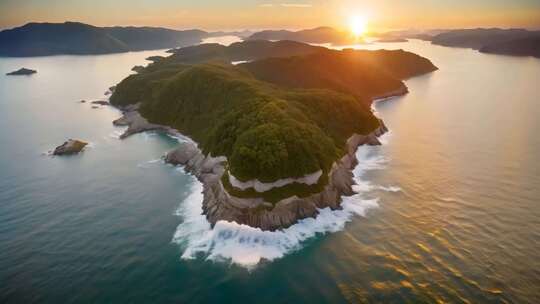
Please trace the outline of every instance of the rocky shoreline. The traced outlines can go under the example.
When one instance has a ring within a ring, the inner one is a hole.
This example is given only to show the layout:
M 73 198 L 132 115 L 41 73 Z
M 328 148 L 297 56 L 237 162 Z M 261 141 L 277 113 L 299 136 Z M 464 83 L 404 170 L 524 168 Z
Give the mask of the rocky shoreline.
M 169 152 L 164 158 L 167 163 L 184 166 L 186 172 L 194 175 L 203 185 L 203 212 L 213 227 L 220 220 L 230 221 L 255 227 L 265 230 L 273 231 L 289 227 L 302 219 L 310 217 L 314 218 L 319 214 L 318 210 L 329 207 L 333 210 L 341 209 L 342 196 L 350 196 L 354 194 L 352 187 L 355 183 L 353 177 L 352 171 L 358 163 L 356 152 L 360 145 L 380 145 L 378 137 L 389 131 L 380 119 L 381 125 L 368 135 L 355 134 L 347 140 L 347 153 L 340 159 L 333 164 L 328 176 L 328 182 L 322 192 L 301 198 L 295 196 L 284 199 L 274 204 L 265 201 L 261 198 L 240 198 L 232 196 L 224 189 L 221 178 L 226 171 L 227 158 L 223 156 L 215 157 L 210 155 L 206 156 L 202 153 L 195 142 L 191 140 L 182 143 L 174 150 Z M 149 123 L 138 111 L 138 105 L 133 105 L 121 109 L 124 115 L 112 123 L 118 126 L 128 126 L 127 130 L 119 137 L 123 139 L 133 134 L 146 131 L 160 131 L 175 136 L 187 138 L 173 128 L 161 125 Z M 401 91 L 399 95 L 405 94 Z

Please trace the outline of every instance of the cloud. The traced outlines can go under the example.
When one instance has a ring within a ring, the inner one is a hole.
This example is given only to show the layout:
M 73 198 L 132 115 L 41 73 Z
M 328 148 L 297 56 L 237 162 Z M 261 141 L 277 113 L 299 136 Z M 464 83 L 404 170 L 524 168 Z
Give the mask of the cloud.
M 308 8 L 312 7 L 312 4 L 294 3 L 283 3 L 279 5 L 283 7 L 303 8 Z
M 275 4 L 275 5 L 271 3 L 263 3 L 265 4 L 260 4 L 259 7 L 264 7 L 268 8 L 271 7 L 275 7 L 280 6 L 278 7 L 295 8 L 310 8 L 314 5 L 306 3 L 287 3 Z

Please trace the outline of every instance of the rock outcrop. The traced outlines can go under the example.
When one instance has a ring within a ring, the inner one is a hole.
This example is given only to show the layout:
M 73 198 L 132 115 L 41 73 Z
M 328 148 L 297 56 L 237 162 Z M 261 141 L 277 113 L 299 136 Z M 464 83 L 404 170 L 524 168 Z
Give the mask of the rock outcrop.
M 239 189 L 244 190 L 251 188 L 258 192 L 263 192 L 268 191 L 272 189 L 281 187 L 295 183 L 310 185 L 316 184 L 323 173 L 321 169 L 315 172 L 298 178 L 287 178 L 281 179 L 271 182 L 265 183 L 260 181 L 256 179 L 243 182 L 239 180 L 231 174 L 229 174 L 229 180 L 232 186 Z
M 352 187 L 354 183 L 352 170 L 358 163 L 356 156 L 356 149 L 362 145 L 381 145 L 377 137 L 387 132 L 387 128 L 381 120 L 381 126 L 376 130 L 367 136 L 356 134 L 349 138 L 347 142 L 347 154 L 334 164 L 329 174 L 329 180 L 323 191 L 304 198 L 300 198 L 295 196 L 284 199 L 274 204 L 267 202 L 260 198 L 252 198 L 248 199 L 235 197 L 231 195 L 224 189 L 221 178 L 225 171 L 226 161 L 225 157 L 204 156 L 193 142 L 183 143 L 176 149 L 168 153 L 165 157 L 165 161 L 172 164 L 185 166 L 185 170 L 197 177 L 203 185 L 203 212 L 212 226 L 221 220 L 232 221 L 250 226 L 272 231 L 288 227 L 305 218 L 318 216 L 318 209 L 329 207 L 334 210 L 341 208 L 342 196 L 349 196 L 354 194 Z
M 101 100 L 95 100 L 97 101 L 92 101 L 91 104 L 104 105 L 109 105 L 111 104 L 107 101 Z
M 221 180 L 222 176 L 226 172 L 227 158 L 223 156 L 215 157 L 208 155 L 204 155 L 195 142 L 182 135 L 176 130 L 169 127 L 148 122 L 138 111 L 138 104 L 123 108 L 123 116 L 112 123 L 118 126 L 125 126 L 129 128 L 119 137 L 122 139 L 136 133 L 153 130 L 161 131 L 176 136 L 181 136 L 187 139 L 174 150 L 168 153 L 164 158 L 167 163 L 184 166 L 185 171 L 194 175 L 203 185 L 203 212 L 213 227 L 220 220 L 231 221 L 270 231 L 286 228 L 305 218 L 318 216 L 318 209 L 329 207 L 333 210 L 341 208 L 342 196 L 349 196 L 354 194 L 352 187 L 354 183 L 352 170 L 358 163 L 356 156 L 356 149 L 362 145 L 381 145 L 378 137 L 388 131 L 381 119 L 380 127 L 367 135 L 356 134 L 350 137 L 347 142 L 347 153 L 340 159 L 334 163 L 328 175 L 328 183 L 321 192 L 302 198 L 293 196 L 274 203 L 266 202 L 261 198 L 241 198 L 230 195 L 224 187 Z
M 140 65 L 137 65 L 135 66 L 130 70 L 135 72 L 138 73 L 139 73 L 143 71 L 144 70 L 144 66 Z
M 81 152 L 88 143 L 79 140 L 69 139 L 61 145 L 55 148 L 54 152 L 53 150 L 53 155 L 64 155 L 75 154 Z
M 185 137 L 176 130 L 172 128 L 162 125 L 149 123 L 145 118 L 141 116 L 137 110 L 138 108 L 138 105 L 139 104 L 123 108 L 123 116 L 118 119 L 114 120 L 113 123 L 116 126 L 128 126 L 127 130 L 121 135 L 120 134 L 120 139 L 123 139 L 131 135 L 142 132 L 149 131 L 162 131 L 171 135 L 176 136 Z
M 145 59 L 152 62 L 154 62 L 158 61 L 164 58 L 163 56 L 150 56 Z
M 29 75 L 37 73 L 37 71 L 35 70 L 25 68 L 21 68 L 21 69 L 8 73 L 5 74 L 11 76 L 20 75 Z

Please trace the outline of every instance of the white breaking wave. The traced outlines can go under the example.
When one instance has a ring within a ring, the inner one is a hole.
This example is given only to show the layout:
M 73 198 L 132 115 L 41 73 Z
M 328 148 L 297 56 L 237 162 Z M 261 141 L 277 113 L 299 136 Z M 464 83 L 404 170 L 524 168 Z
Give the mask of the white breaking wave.
M 384 164 L 388 161 L 377 152 L 378 147 L 361 146 L 356 153 L 360 163 L 353 171 L 357 185 L 354 189 L 358 194 L 348 197 L 343 197 L 342 210 L 320 209 L 317 218 L 310 218 L 304 219 L 286 229 L 274 232 L 226 221 L 219 221 L 213 229 L 202 213 L 202 184 L 193 178 L 193 182 L 190 194 L 179 207 L 175 214 L 182 218 L 182 222 L 177 228 L 172 241 L 182 247 L 182 259 L 193 259 L 199 257 L 215 261 L 224 261 L 250 268 L 255 266 L 263 260 L 273 261 L 301 248 L 304 241 L 316 236 L 343 230 L 347 222 L 351 221 L 354 216 L 366 216 L 367 211 L 378 206 L 378 198 L 364 198 L 365 193 L 375 188 L 390 191 L 398 191 L 399 187 L 391 187 L 375 186 L 368 182 L 361 179 L 365 172 L 384 168 Z
M 403 190 L 400 187 L 396 186 L 377 186 L 377 189 L 383 190 L 389 192 L 399 192 Z
M 137 135 L 139 135 L 144 141 L 148 141 L 150 140 L 157 135 L 155 132 L 151 131 L 147 131 L 147 132 L 138 133 Z
M 124 130 L 120 131 L 121 130 L 116 130 L 109 134 L 110 139 L 111 138 L 118 139 L 120 139 L 121 136 L 124 132 Z
M 232 66 L 233 65 L 237 65 L 250 62 L 249 60 L 242 60 L 240 61 L 231 61 Z
M 137 167 L 140 168 L 145 169 L 149 168 L 154 164 L 160 163 L 163 164 L 166 162 L 161 158 L 159 158 L 157 159 L 150 160 L 142 163 L 137 164 Z
M 188 138 L 180 134 L 175 134 L 165 133 L 168 137 L 175 140 L 180 143 L 188 142 L 189 140 Z

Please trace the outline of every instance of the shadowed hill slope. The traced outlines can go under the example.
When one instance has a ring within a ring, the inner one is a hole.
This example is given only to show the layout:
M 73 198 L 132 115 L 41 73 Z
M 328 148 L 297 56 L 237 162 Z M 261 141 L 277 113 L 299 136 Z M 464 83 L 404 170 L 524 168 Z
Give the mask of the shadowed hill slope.
M 502 42 L 490 44 L 485 46 L 480 49 L 480 52 L 487 53 L 507 55 L 518 56 L 532 56 L 540 58 L 540 34 L 535 37 L 531 37 L 523 38 Z
M 316 28 L 297 31 L 281 30 L 268 30 L 257 32 L 245 39 L 248 40 L 289 40 L 308 43 L 321 43 L 344 44 L 350 43 L 355 41 L 355 38 L 346 32 L 339 31 L 330 27 L 318 27 Z
M 44 23 L 29 23 L 21 27 L 0 32 L 0 55 L 5 56 L 37 56 L 61 54 L 100 54 L 122 52 L 129 51 L 129 46 L 122 41 L 106 33 L 103 29 L 96 27 L 80 23 L 67 22 L 62 24 Z
M 176 47 L 199 43 L 208 33 L 197 30 L 179 31 L 161 28 L 141 27 L 115 27 L 103 28 L 76 22 L 66 22 L 64 23 L 29 23 L 21 27 L 0 31 L 0 56 L 13 56 L 17 57 L 65 54 L 83 55 L 92 54 L 102 54 Z
M 493 28 L 491 29 L 472 29 L 454 30 L 439 34 L 432 39 L 432 43 L 438 45 L 460 47 L 466 47 L 476 49 L 486 53 L 500 54 L 520 56 L 533 56 L 540 57 L 540 31 L 530 31 L 522 29 L 503 29 Z
M 343 50 L 345 51 L 326 51 L 290 58 L 269 58 L 240 65 L 250 71 L 256 78 L 279 85 L 292 88 L 325 88 L 353 95 L 358 98 L 366 100 L 370 102 L 373 98 L 406 89 L 401 80 L 417 75 L 434 71 L 436 68 L 429 60 L 408 52 L 400 51 L 384 51 Z

